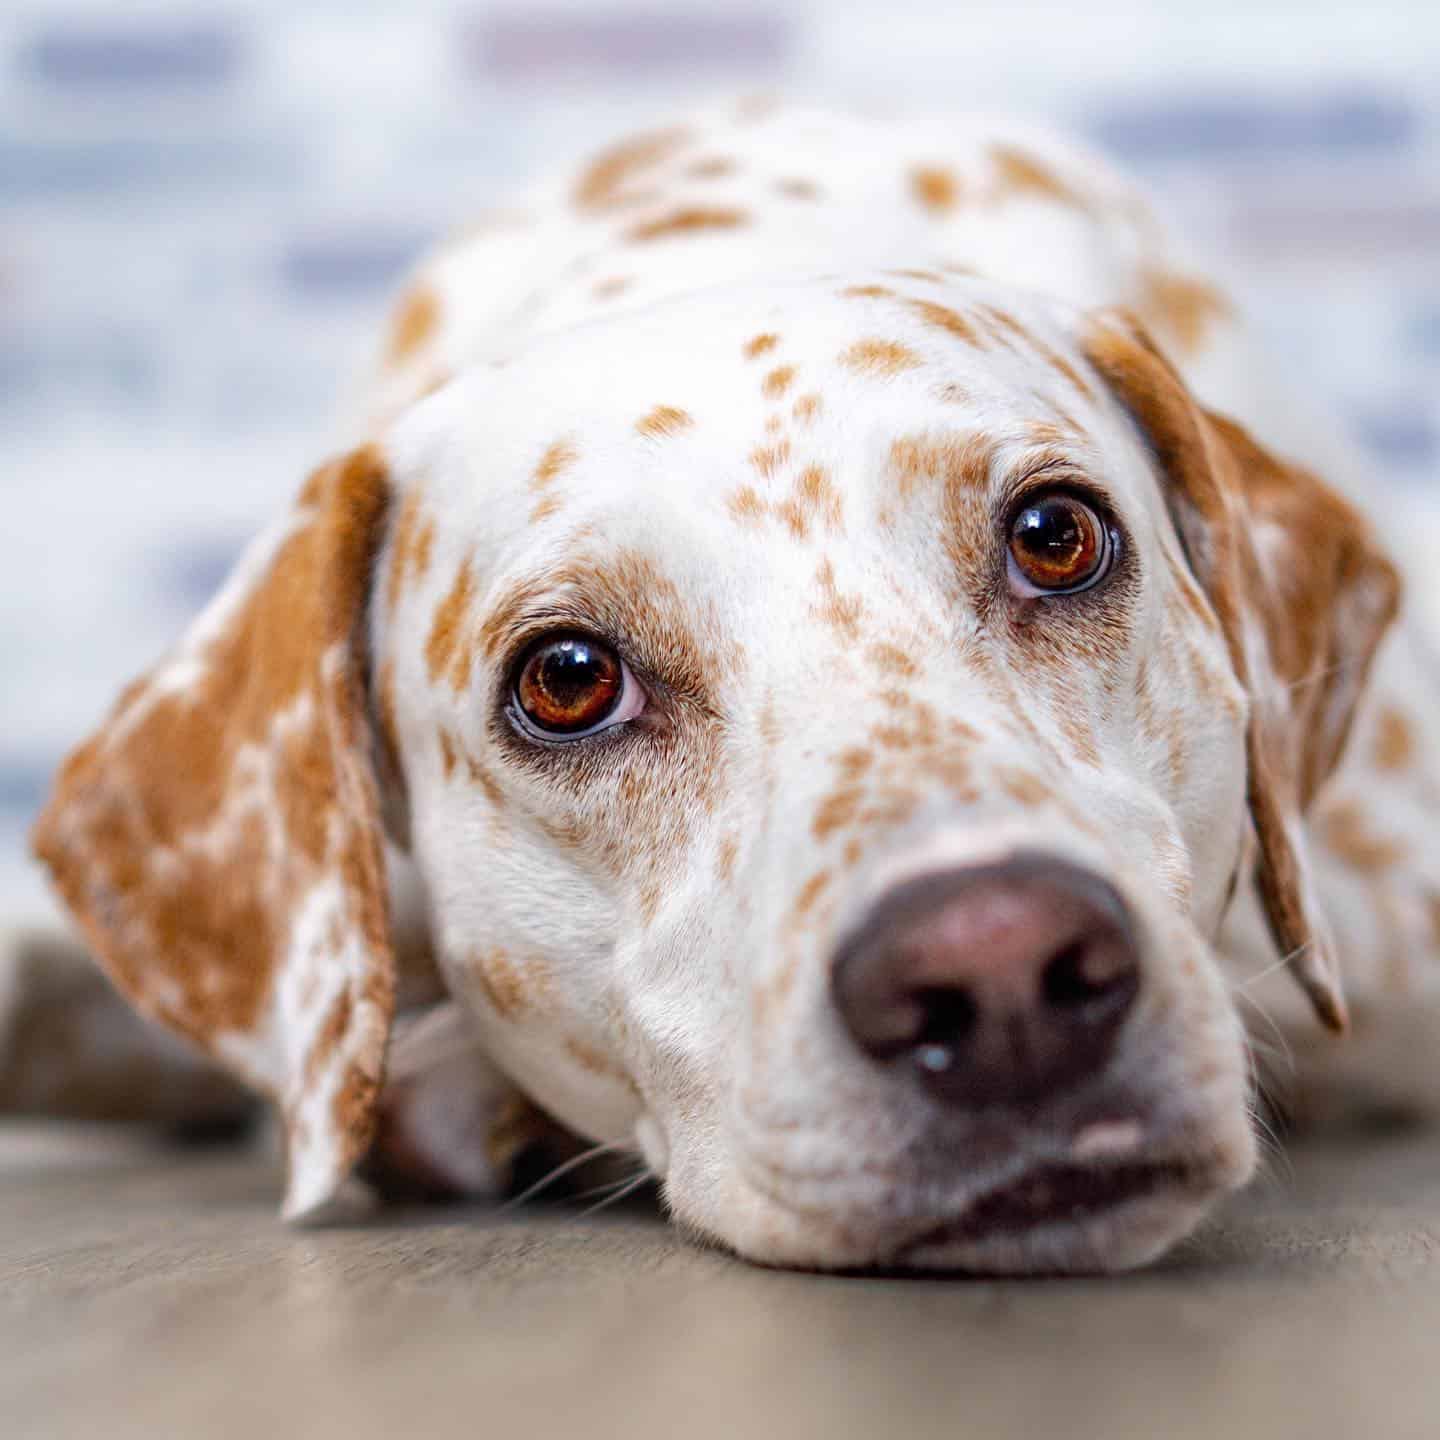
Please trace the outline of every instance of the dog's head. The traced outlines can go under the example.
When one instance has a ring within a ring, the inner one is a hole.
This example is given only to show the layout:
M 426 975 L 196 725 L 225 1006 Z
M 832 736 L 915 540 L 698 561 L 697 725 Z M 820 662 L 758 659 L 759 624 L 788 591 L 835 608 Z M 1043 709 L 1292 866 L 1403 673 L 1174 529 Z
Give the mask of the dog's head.
M 583 1133 L 640 1149 L 684 1225 L 776 1264 L 1030 1269 L 1109 1268 L 1144 1262 L 1178 1237 L 1255 1166 L 1245 1036 L 1212 943 L 1233 892 L 1254 873 L 1278 948 L 1328 1024 L 1345 1013 L 1307 872 L 1302 812 L 1338 758 L 1371 654 L 1395 606 L 1395 580 L 1359 517 L 1323 486 L 1196 405 L 1173 370 L 1125 316 L 1080 314 L 959 277 L 893 273 L 692 297 L 535 342 L 510 362 L 467 373 L 415 406 L 374 446 L 316 473 L 290 520 L 253 555 L 175 655 L 135 688 L 63 772 L 37 844 L 112 975 L 143 1008 L 193 1035 L 277 1098 L 290 1127 L 292 1211 L 323 1201 L 367 1145 L 393 998 L 379 834 L 410 850 L 427 886 L 440 965 L 498 1063 L 543 1106 Z

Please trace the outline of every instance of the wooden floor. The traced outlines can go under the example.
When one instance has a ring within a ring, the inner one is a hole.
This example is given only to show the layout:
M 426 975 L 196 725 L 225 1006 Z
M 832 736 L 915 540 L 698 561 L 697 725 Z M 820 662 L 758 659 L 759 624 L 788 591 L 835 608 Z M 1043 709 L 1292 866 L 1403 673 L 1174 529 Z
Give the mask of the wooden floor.
M 688 1246 L 646 1212 L 581 1219 L 567 1213 L 411 1212 L 315 1233 L 285 1229 L 274 1219 L 274 1174 L 234 1154 L 65 1153 L 32 1132 L 0 1133 L 0 1436 L 21 1437 L 304 1437 L 308 1440 L 509 1435 L 736 1437 L 1205 1437 L 1440 1437 L 1440 1137 L 1380 1136 L 1298 1152 L 1291 1173 L 1262 1186 L 1162 1269 L 1118 1280 L 1005 1282 L 839 1279 L 764 1271 Z

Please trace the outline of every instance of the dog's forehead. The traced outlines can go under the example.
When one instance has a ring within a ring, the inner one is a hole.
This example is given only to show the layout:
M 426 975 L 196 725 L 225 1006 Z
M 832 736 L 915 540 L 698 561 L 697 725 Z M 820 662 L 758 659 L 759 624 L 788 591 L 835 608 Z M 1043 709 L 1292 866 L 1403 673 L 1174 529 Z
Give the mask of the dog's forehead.
M 699 500 L 728 500 L 747 472 L 759 491 L 817 447 L 873 461 L 872 447 L 903 434 L 983 432 L 997 444 L 1056 444 L 1087 453 L 1103 444 L 1114 420 L 1075 343 L 1068 307 L 976 277 L 928 271 L 860 271 L 694 294 L 534 339 L 511 355 L 461 378 L 463 398 L 451 397 L 446 453 L 471 468 L 471 481 L 482 486 L 535 478 L 556 481 L 554 503 L 540 507 L 539 521 L 558 512 L 564 470 L 574 470 L 588 500 L 653 490 L 659 473 L 669 494 L 684 490 Z M 833 480 L 852 485 L 879 466 L 847 464 Z
M 405 484 L 415 484 L 436 524 L 438 571 L 447 574 L 464 560 L 489 579 L 487 609 L 582 556 L 594 563 L 621 551 L 640 553 L 688 599 L 722 591 L 764 598 L 772 579 L 792 574 L 829 592 L 835 574 L 850 588 L 866 582 L 852 573 L 885 556 L 912 571 L 919 588 L 953 568 L 957 517 L 980 535 L 1007 480 L 1057 462 L 1094 478 L 1145 526 L 1158 508 L 1153 480 L 1132 428 L 1081 355 L 1074 313 L 1062 305 L 975 277 L 916 271 L 863 271 L 697 294 L 537 339 L 502 362 L 478 367 L 417 407 L 393 446 Z

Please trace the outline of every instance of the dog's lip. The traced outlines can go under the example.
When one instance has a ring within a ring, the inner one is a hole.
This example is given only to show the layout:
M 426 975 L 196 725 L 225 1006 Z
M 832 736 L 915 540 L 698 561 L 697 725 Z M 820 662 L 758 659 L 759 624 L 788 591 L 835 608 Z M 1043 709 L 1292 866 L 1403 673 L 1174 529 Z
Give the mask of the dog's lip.
M 973 1199 L 960 1214 L 943 1220 L 908 1238 L 898 1257 L 951 1246 L 975 1246 L 998 1240 L 1019 1240 L 1042 1231 L 1076 1227 L 1136 1203 L 1180 1196 L 1194 1196 L 1208 1188 L 1195 1163 L 1177 1159 L 1141 1159 L 1106 1165 L 1090 1165 L 1064 1161 L 1042 1162 Z

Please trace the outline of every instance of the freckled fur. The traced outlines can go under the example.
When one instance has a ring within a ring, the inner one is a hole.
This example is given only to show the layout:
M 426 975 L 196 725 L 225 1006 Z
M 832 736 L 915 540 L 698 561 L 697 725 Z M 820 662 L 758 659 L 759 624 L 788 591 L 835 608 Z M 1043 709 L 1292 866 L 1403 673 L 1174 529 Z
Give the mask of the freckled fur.
M 1344 1017 L 1313 914 L 1346 896 L 1338 927 L 1368 1024 L 1394 993 L 1421 993 L 1440 946 L 1440 885 L 1426 828 L 1439 800 L 1426 702 L 1361 706 L 1394 587 L 1362 523 L 1292 458 L 1310 437 L 1268 433 L 1264 386 L 1231 385 L 1213 360 L 1242 335 L 1241 318 L 1176 251 L 1131 186 L 1081 150 L 1002 127 L 940 132 L 817 116 L 769 102 L 619 143 L 423 265 L 378 380 L 365 450 L 313 476 L 269 551 L 64 770 L 36 843 L 120 988 L 273 1095 L 288 1128 L 294 1213 L 325 1203 L 376 1130 L 386 1052 L 401 1086 L 416 1083 L 405 1043 L 388 1044 L 394 972 L 385 880 L 417 889 L 439 990 L 470 1047 L 426 1072 L 476 1089 L 476 1122 L 442 1160 L 473 1163 L 466 1185 L 501 1186 L 515 1149 L 503 1120 L 526 1095 L 590 1139 L 632 1146 L 647 1115 L 666 1135 L 666 1198 L 683 1224 L 760 1260 L 818 1265 L 894 1263 L 899 1240 L 853 1177 L 882 1177 L 896 1197 L 961 1214 L 977 1193 L 964 1132 L 932 1146 L 925 1120 L 856 1068 L 825 1006 L 836 937 L 927 844 L 956 865 L 988 844 L 1054 848 L 1113 879 L 1143 924 L 1145 1041 L 1122 1037 L 1129 1080 L 1198 1151 L 1215 1195 L 1243 1180 L 1254 1152 L 1236 976 L 1271 971 L 1282 952 L 1323 1019 Z M 1123 525 L 1118 570 L 1092 594 L 1021 599 L 1006 578 L 1004 507 L 1046 473 L 1101 491 Z M 507 688 L 524 647 L 551 629 L 580 630 L 618 648 L 645 700 L 627 729 L 543 747 L 518 731 Z M 1125 1226 L 1057 1247 L 1051 1263 L 1137 1263 Z M 746 1184 L 757 1170 L 784 1196 L 798 1160 L 831 1179 L 792 1213 Z M 1199 1217 L 1199 1202 L 1170 1216 L 1167 1244 Z M 916 1154 L 929 1166 L 924 1191 L 906 1189 Z M 1152 340 L 1114 305 L 1131 304 L 1159 333 Z M 866 219 L 885 207 L 885 254 Z M 1375 672 L 1414 685 L 1416 663 Z M 938 1258 L 984 1269 L 988 1252 Z

